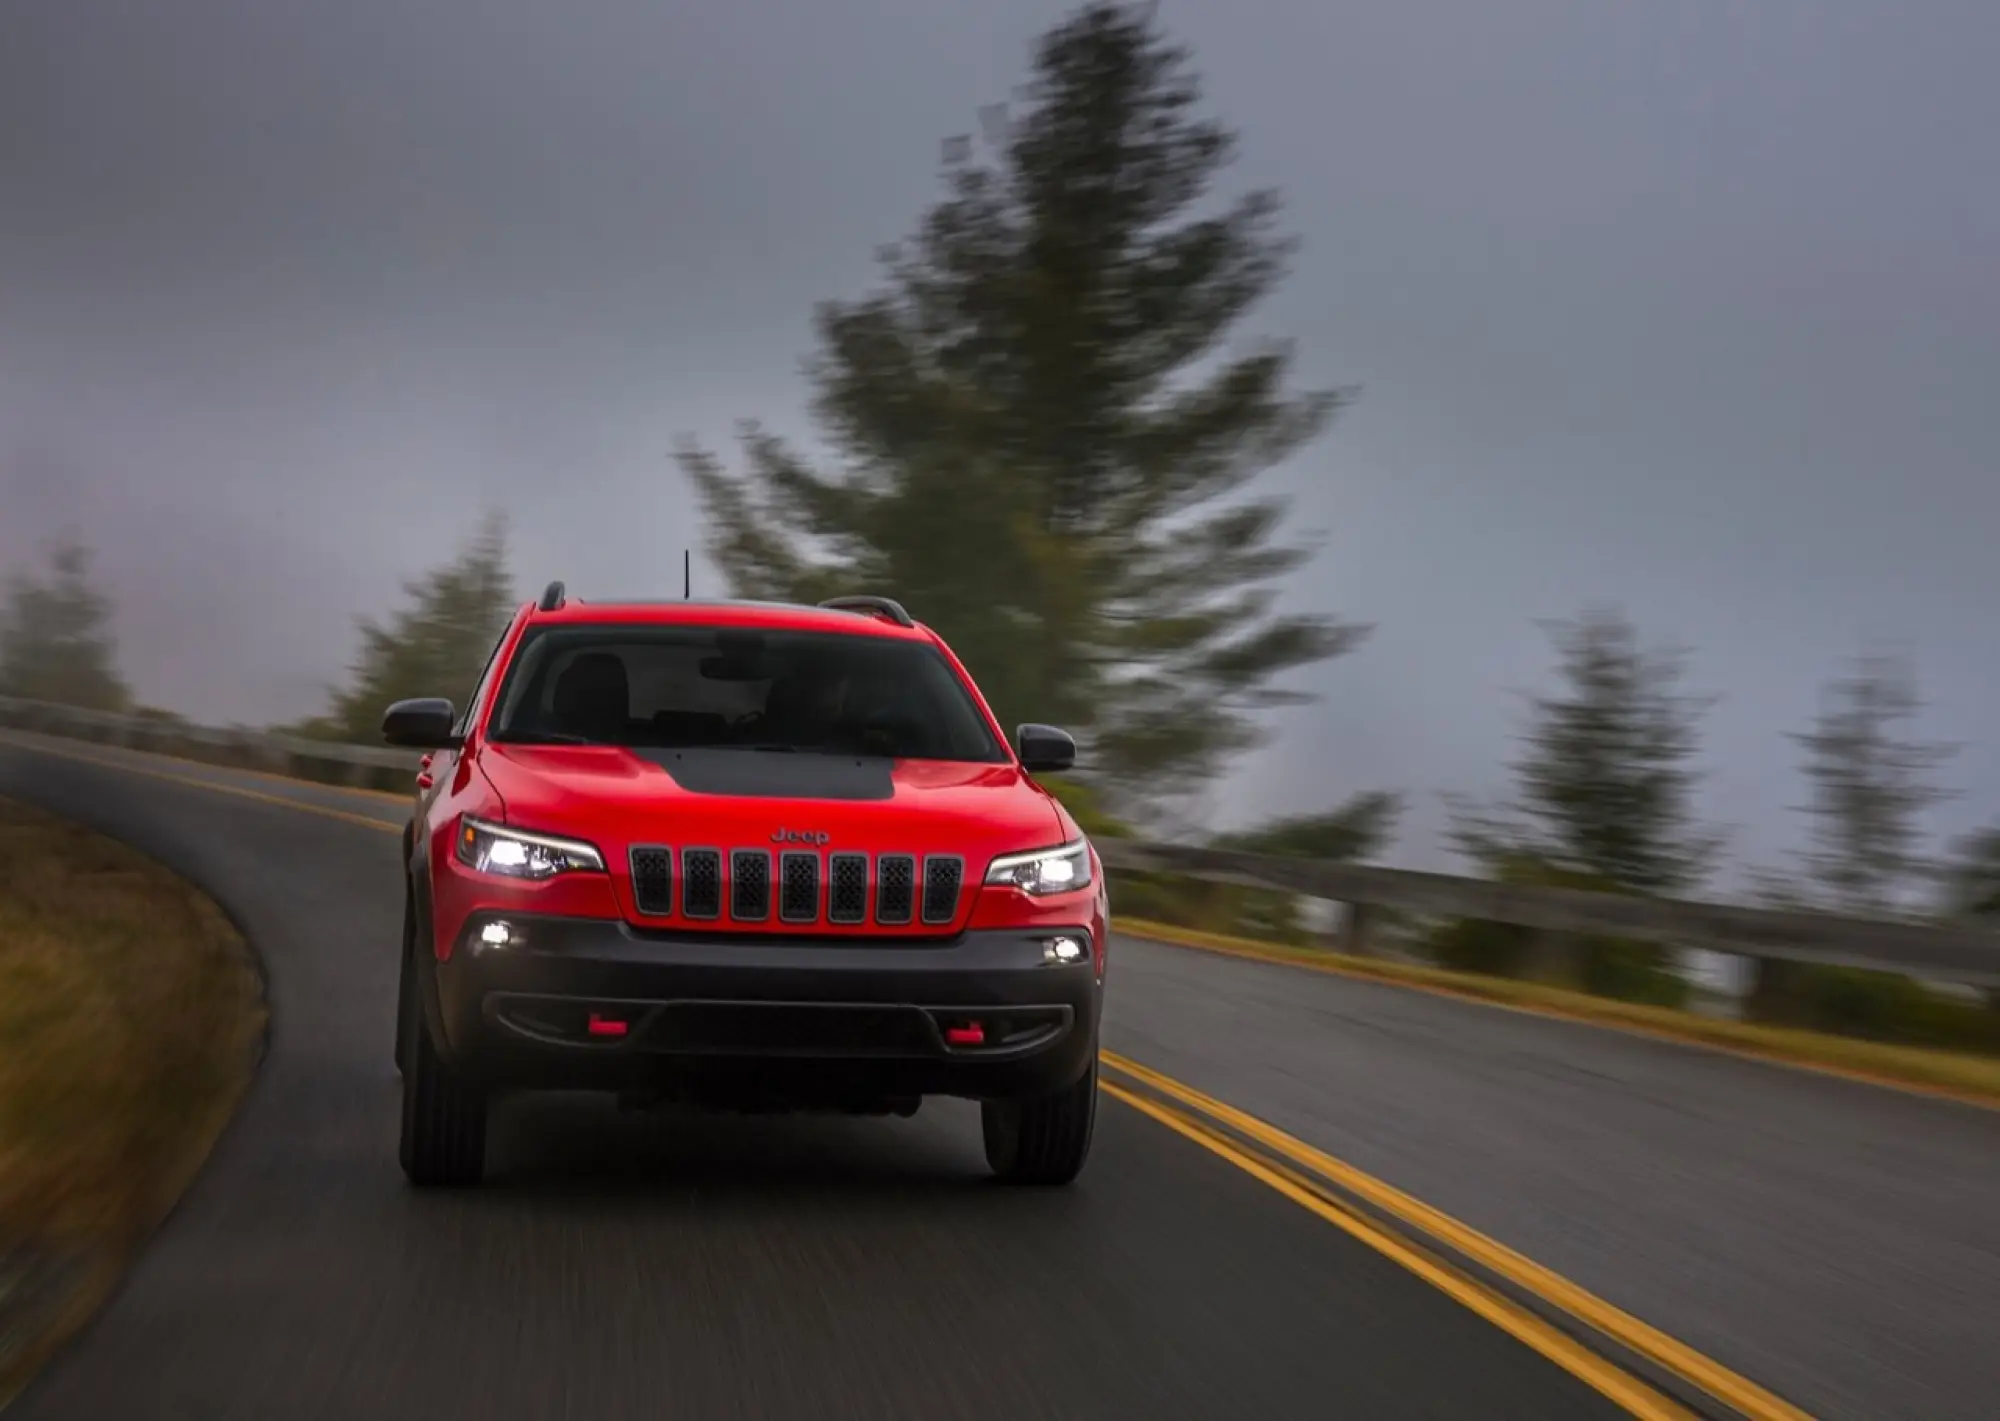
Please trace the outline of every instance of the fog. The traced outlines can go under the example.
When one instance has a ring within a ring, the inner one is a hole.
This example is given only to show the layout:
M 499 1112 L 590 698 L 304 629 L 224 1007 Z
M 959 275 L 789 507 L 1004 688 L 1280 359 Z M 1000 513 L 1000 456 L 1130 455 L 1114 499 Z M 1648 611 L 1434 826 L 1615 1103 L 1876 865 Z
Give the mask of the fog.
M 1279 184 L 1302 246 L 1292 279 L 1243 332 L 1296 338 L 1306 383 L 1359 384 L 1360 402 L 1280 474 L 1328 546 L 1290 596 L 1378 626 L 1364 649 L 1305 678 L 1322 695 L 1220 791 L 1223 819 L 1318 807 L 1359 788 L 1400 788 L 1412 797 L 1395 862 L 1442 865 L 1440 792 L 1499 788 L 1523 690 L 1541 684 L 1552 658 L 1535 620 L 1616 603 L 1652 638 L 1691 647 L 1694 687 L 1724 695 L 1707 723 L 1705 813 L 1741 827 L 1736 856 L 1768 860 L 1795 839 L 1802 789 L 1784 733 L 1808 723 L 1819 684 L 1865 646 L 1912 650 L 1932 709 L 1924 732 L 1965 745 L 1949 776 L 1966 794 L 1933 817 L 1941 833 L 2000 815 L 1996 528 L 2000 528 L 2000 190 L 1990 180 L 2000 10 L 1978 3 L 1709 6 L 1176 0 L 1161 17 L 1194 51 L 1212 103 L 1243 135 L 1242 182 Z M 905 233 L 934 193 L 939 146 L 1024 75 L 1030 38 L 1067 7 L 768 0 L 729 6 L 302 4 L 64 0 L 10 14 L 0 69 L 0 571 L 25 569 L 47 537 L 80 533 L 117 598 L 124 667 L 144 698 L 202 718 L 265 722 L 313 711 L 351 653 L 353 617 L 392 608 L 404 579 L 447 557 L 488 507 L 511 514 L 523 589 L 560 575 L 581 595 L 678 590 L 682 547 L 701 544 L 698 510 L 668 455 L 682 431 L 722 445 L 745 416 L 811 441 L 800 372 L 812 302 L 868 289 L 875 245 Z

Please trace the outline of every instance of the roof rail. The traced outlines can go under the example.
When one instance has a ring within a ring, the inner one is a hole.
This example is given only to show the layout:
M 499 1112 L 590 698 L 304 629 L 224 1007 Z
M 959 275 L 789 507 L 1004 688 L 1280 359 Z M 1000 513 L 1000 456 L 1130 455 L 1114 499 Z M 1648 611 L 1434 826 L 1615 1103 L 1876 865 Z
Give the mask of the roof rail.
M 914 628 L 917 624 L 901 604 L 894 600 L 884 597 L 865 595 L 834 597 L 819 603 L 820 608 L 879 615 L 904 628 Z
M 560 609 L 565 603 L 565 585 L 561 580 L 549 582 L 545 589 L 538 604 L 538 611 L 548 612 Z

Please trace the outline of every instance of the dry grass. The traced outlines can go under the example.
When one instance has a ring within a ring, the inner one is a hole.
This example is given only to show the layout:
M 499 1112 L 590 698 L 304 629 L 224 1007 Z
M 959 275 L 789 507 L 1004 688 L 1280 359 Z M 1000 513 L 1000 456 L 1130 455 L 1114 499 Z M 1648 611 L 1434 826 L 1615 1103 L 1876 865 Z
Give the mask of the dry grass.
M 214 1144 L 248 1084 L 264 1022 L 261 987 L 242 940 L 212 901 L 155 862 L 111 840 L 13 801 L 0 799 L 0 1255 L 52 1259 L 77 1269 L 83 1287 L 0 1357 L 0 1401 L 87 1316 L 138 1243 L 170 1210 Z
M 1331 972 L 1619 1028 L 1735 1053 L 1948 1096 L 1981 1105 L 2000 1107 L 2000 1058 L 1892 1045 L 1829 1034 L 1706 1017 L 1666 1007 L 1637 1004 L 1536 983 L 1383 960 L 1311 948 L 1294 948 L 1144 921 L 1120 920 L 1116 926 L 1132 935 L 1215 952 Z

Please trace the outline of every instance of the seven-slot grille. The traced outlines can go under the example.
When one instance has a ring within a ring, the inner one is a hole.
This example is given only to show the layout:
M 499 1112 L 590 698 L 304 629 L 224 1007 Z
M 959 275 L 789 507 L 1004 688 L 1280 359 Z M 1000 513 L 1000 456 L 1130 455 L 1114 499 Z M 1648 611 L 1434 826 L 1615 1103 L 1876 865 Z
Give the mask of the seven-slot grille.
M 640 913 L 664 917 L 673 911 L 673 858 L 671 849 L 659 846 L 635 846 L 629 851 L 634 895 Z
M 903 925 L 911 922 L 914 900 L 915 862 L 914 856 L 903 854 L 884 854 L 877 858 L 877 877 L 876 920 L 884 925 Z
M 881 854 L 872 858 L 866 853 L 789 850 L 775 856 L 763 848 L 737 848 L 726 851 L 714 848 L 637 845 L 630 850 L 633 893 L 639 912 L 646 917 L 671 917 L 678 877 L 680 916 L 697 921 L 769 922 L 773 916 L 784 923 L 861 926 L 871 919 L 880 926 L 947 925 L 956 919 L 964 885 L 965 861 L 957 855 Z
M 927 923 L 948 922 L 955 916 L 963 878 L 963 860 L 955 856 L 931 855 L 924 860 L 922 899 L 921 909 L 923 921 Z
M 810 923 L 818 920 L 820 908 L 820 863 L 818 854 L 809 852 L 787 852 L 782 855 L 779 897 L 779 915 L 782 921 L 793 923 Z
M 764 921 L 770 916 L 771 882 L 771 857 L 767 850 L 756 849 L 735 849 L 731 855 L 731 918 L 737 921 L 752 922 Z
M 723 878 L 720 851 L 712 848 L 690 848 L 682 851 L 682 914 L 691 919 L 715 919 L 721 915 Z
M 867 914 L 870 872 L 868 855 L 848 852 L 830 854 L 828 861 L 828 883 L 827 915 L 830 923 L 854 926 L 865 922 Z

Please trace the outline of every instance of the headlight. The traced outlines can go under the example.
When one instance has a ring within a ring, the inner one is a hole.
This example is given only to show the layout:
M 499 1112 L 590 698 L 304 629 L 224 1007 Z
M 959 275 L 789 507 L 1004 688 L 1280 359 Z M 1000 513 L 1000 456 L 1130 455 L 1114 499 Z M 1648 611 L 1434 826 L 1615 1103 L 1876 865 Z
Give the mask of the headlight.
M 605 865 L 597 849 L 586 843 L 515 830 L 466 817 L 462 820 L 457 839 L 457 856 L 460 862 L 482 873 L 538 881 L 572 871 L 603 871 Z
M 1088 886 L 1092 880 L 1088 842 L 1080 839 L 1058 847 L 1000 856 L 992 861 L 985 878 L 986 885 L 1015 887 L 1032 895 L 1041 896 L 1072 891 Z

